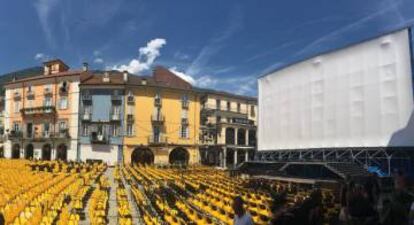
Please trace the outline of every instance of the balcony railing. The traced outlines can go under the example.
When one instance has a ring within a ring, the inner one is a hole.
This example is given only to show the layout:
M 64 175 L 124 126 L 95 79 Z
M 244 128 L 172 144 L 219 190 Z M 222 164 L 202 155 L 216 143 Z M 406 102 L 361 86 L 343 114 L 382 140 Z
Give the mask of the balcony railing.
M 66 139 L 71 137 L 70 136 L 69 129 L 65 128 L 60 129 L 53 137 L 56 138 Z
M 21 98 L 21 93 L 19 92 L 14 92 L 13 96 L 16 100 L 17 99 Z
M 91 113 L 88 113 L 86 112 L 82 114 L 82 120 L 87 121 L 91 120 Z
M 22 138 L 23 136 L 23 132 L 21 131 L 17 131 L 13 130 L 9 133 L 8 137 L 10 140 Z
M 182 108 L 187 109 L 189 108 L 189 101 L 182 101 Z
M 127 99 L 127 103 L 130 104 L 134 104 L 135 103 L 135 99 L 134 96 L 128 96 Z
M 100 134 L 92 133 L 90 137 L 90 139 L 91 143 L 96 144 L 107 144 L 109 143 L 109 139 L 106 135 Z
M 118 113 L 112 113 L 110 117 L 112 121 L 119 121 L 120 119 L 120 114 Z
M 83 94 L 82 96 L 82 100 L 85 101 L 92 101 L 92 96 L 88 94 Z
M 151 144 L 166 144 L 168 143 L 168 139 L 167 136 L 163 135 L 164 134 L 160 134 L 158 135 L 152 135 L 148 136 L 148 143 Z
M 52 114 L 56 113 L 56 108 L 53 106 L 43 106 L 39 107 L 36 107 L 24 108 L 19 111 L 25 116 L 33 115 L 44 114 Z
M 186 125 L 190 124 L 189 123 L 189 122 L 188 118 L 181 118 L 181 124 Z
M 154 123 L 164 123 L 165 119 L 165 118 L 162 113 L 156 113 L 152 115 L 151 116 L 151 121 Z
M 134 120 L 134 115 L 130 114 L 128 114 L 127 117 L 127 122 L 133 122 Z
M 111 95 L 111 100 L 114 101 L 122 101 L 122 95 Z
M 29 90 L 31 91 L 27 91 L 27 98 L 34 98 L 35 94 L 33 90 Z
M 44 87 L 44 95 L 51 95 L 52 93 L 52 91 L 50 87 L 46 87 L 45 89 Z
M 162 105 L 162 102 L 160 98 L 155 98 L 154 101 L 154 106 L 159 107 L 163 106 Z

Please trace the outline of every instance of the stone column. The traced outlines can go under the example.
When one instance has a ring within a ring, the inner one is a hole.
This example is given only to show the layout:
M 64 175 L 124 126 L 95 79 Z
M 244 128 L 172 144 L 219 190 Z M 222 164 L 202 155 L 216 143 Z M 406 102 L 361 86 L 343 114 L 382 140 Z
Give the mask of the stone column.
M 234 134 L 235 138 L 234 142 L 237 147 L 238 143 L 238 128 L 233 129 L 235 130 L 235 136 Z
M 234 166 L 237 166 L 238 162 L 237 161 L 237 149 L 234 149 Z
M 249 131 L 247 128 L 245 131 L 245 145 L 248 146 L 249 144 Z
M 222 153 L 223 156 L 222 161 L 223 159 L 223 164 L 222 164 L 224 169 L 225 168 L 227 167 L 226 163 L 227 153 L 227 147 L 223 147 L 223 155 Z

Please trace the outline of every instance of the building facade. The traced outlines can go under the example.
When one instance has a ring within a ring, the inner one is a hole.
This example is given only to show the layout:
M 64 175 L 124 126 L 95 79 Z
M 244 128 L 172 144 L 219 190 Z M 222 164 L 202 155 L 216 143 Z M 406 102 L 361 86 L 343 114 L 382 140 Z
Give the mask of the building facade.
M 50 160 L 54 159 L 69 160 L 76 160 L 77 151 L 77 136 L 79 90 L 79 82 L 82 71 L 70 71 L 68 66 L 60 60 L 53 60 L 44 63 L 44 74 L 29 78 L 18 80 L 14 80 L 5 85 L 5 102 L 4 121 L 5 131 L 8 139 L 5 143 L 5 148 L 4 156 L 10 158 L 21 158 Z
M 124 141 L 124 162 L 128 164 L 133 163 L 150 164 L 154 163 L 159 164 L 194 164 L 199 162 L 199 148 L 198 150 L 200 116 L 199 112 L 200 108 L 198 93 L 194 91 L 191 85 L 166 69 L 158 66 L 153 72 L 153 75 L 149 77 L 132 77 L 128 80 L 128 84 L 125 89 L 126 93 L 125 115 L 125 125 L 126 131 Z
M 201 112 L 200 147 L 201 159 L 203 164 L 225 167 L 237 166 L 241 162 L 247 161 L 253 158 L 256 147 L 257 106 L 257 101 L 255 98 L 235 95 L 224 92 L 219 92 L 211 90 L 201 90 Z
M 94 73 L 89 73 L 82 77 L 80 87 L 79 132 L 79 145 L 78 160 L 84 161 L 91 160 L 96 160 L 103 161 L 110 165 L 114 165 L 122 162 L 122 155 L 123 137 L 124 129 L 123 125 L 124 115 L 124 90 L 125 82 L 123 78 L 123 74 L 119 72 L 107 71 L 102 74 Z

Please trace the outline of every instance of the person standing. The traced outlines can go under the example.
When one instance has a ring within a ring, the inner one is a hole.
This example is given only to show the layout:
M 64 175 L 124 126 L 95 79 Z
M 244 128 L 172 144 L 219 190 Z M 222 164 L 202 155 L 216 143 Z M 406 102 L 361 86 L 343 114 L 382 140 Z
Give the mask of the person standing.
M 236 196 L 233 201 L 233 208 L 235 215 L 233 220 L 233 224 L 236 225 L 252 225 L 254 224 L 252 218 L 250 214 L 245 211 L 244 207 L 244 203 L 243 199 L 239 196 Z

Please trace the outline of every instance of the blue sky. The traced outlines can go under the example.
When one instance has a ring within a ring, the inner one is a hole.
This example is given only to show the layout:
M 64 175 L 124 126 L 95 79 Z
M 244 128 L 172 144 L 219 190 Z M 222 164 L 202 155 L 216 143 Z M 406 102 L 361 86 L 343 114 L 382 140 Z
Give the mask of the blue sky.
M 83 61 L 88 61 L 92 69 L 126 69 L 137 74 L 148 75 L 152 66 L 161 65 L 171 69 L 197 86 L 218 89 L 240 94 L 257 95 L 256 78 L 264 73 L 285 64 L 325 50 L 341 46 L 414 22 L 414 0 L 325 0 L 257 1 L 217 0 L 199 1 L 189 0 L 169 1 L 153 0 L 149 1 L 125 0 L 16 0 L 0 2 L 0 74 L 37 65 L 49 58 L 60 58 L 73 68 L 80 68 Z

